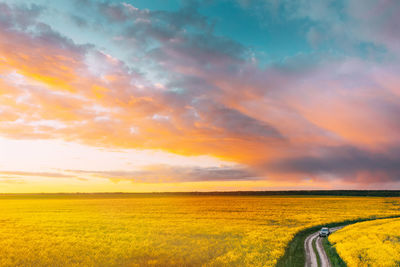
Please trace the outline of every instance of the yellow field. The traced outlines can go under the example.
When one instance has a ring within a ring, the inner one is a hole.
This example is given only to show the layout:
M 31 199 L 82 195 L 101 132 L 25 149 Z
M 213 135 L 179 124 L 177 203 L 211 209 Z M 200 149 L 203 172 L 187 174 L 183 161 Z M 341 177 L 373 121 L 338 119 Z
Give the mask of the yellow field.
M 355 224 L 347 227 L 333 234 L 329 238 L 330 242 L 335 243 L 335 246 L 339 254 L 349 267 L 356 266 L 379 266 L 383 267 L 388 266 L 400 266 L 400 218 L 395 219 L 388 219 L 365 222 Z
M 121 195 L 86 195 L 60 196 L 0 196 L 0 266 L 133 266 L 164 265 L 213 266 L 227 265 L 246 266 L 272 266 L 283 253 L 285 246 L 297 231 L 310 226 L 322 223 L 373 216 L 386 216 L 399 213 L 398 207 L 393 204 L 399 200 L 380 198 L 289 197 L 202 196 L 155 196 Z

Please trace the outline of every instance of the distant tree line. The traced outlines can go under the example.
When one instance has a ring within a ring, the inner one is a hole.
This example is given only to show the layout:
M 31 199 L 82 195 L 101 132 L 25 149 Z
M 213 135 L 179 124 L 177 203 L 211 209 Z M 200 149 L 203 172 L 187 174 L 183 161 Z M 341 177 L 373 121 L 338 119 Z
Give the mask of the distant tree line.
M 192 195 L 217 196 L 236 196 L 234 195 L 243 196 L 359 196 L 382 197 L 400 197 L 400 190 L 290 190 L 286 191 L 226 191 L 204 192 L 164 192 L 142 193 L 105 192 L 93 193 L 38 193 L 14 194 L 0 193 L 0 199 L 13 197 L 22 198 L 32 198 L 40 197 L 44 198 L 65 197 L 67 198 L 71 197 L 94 198 L 98 197 L 102 198 L 107 197 L 112 198 L 120 196 L 128 197 L 141 196 L 147 197 L 156 196 Z
M 212 192 L 185 192 L 163 193 L 156 193 L 154 194 L 167 195 L 229 195 L 252 196 L 273 196 L 278 195 L 299 196 L 311 196 L 315 195 L 322 196 L 360 196 L 383 197 L 400 197 L 400 190 L 289 190 L 287 191 L 234 191 L 224 192 L 220 191 Z

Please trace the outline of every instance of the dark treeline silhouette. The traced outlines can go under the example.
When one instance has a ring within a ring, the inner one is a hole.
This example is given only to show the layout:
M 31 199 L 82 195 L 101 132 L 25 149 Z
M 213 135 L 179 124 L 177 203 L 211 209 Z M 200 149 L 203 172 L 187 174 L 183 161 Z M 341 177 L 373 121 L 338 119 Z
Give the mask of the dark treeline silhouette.
M 5 198 L 14 197 L 21 198 L 41 197 L 45 198 L 64 197 L 90 197 L 88 198 L 99 197 L 101 198 L 106 197 L 124 197 L 145 196 L 143 197 L 160 196 L 188 195 L 199 196 L 359 196 L 382 197 L 400 197 L 400 190 L 290 190 L 286 191 L 226 191 L 204 192 L 169 192 L 135 193 L 113 192 L 83 193 L 28 193 L 14 194 L 0 193 L 0 198 Z
M 162 194 L 185 195 L 224 195 L 261 196 L 273 196 L 277 195 L 300 196 L 310 196 L 314 195 L 323 196 L 366 196 L 389 197 L 400 197 L 400 190 L 290 190 L 288 191 L 233 191 L 223 192 L 219 191 L 213 192 L 185 192 L 163 193 L 154 193 L 157 194 Z

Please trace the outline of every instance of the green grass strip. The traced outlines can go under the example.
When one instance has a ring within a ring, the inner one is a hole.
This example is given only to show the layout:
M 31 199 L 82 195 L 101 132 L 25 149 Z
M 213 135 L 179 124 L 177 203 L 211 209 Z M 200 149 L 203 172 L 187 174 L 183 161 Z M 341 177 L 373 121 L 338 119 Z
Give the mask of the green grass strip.
M 304 267 L 306 259 L 304 244 L 305 239 L 311 234 L 317 232 L 323 227 L 328 227 L 330 228 L 339 226 L 343 226 L 359 222 L 368 221 L 379 219 L 399 218 L 400 215 L 393 215 L 395 216 L 383 217 L 373 217 L 361 219 L 352 220 L 348 220 L 340 222 L 331 223 L 320 225 L 305 229 L 297 233 L 294 237 L 288 244 L 285 250 L 284 254 L 278 261 L 276 265 L 278 267 Z
M 339 267 L 347 267 L 347 265 L 343 260 L 338 254 L 336 250 L 332 245 L 327 238 L 324 238 L 322 242 L 324 249 L 326 252 L 327 256 L 329 259 L 332 266 Z

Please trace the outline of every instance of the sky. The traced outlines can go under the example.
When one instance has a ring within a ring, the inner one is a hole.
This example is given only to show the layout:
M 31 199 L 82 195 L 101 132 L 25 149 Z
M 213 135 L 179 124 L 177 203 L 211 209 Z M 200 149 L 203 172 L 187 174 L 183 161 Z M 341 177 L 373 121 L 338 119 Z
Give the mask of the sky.
M 84 0 L 0 0 L 0 193 L 43 192 L 129 192 L 336 189 L 400 189 L 400 26 L 400 2 L 396 0 L 280 0 L 126 0 L 122 1 Z

